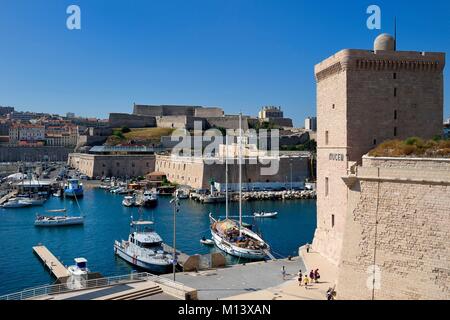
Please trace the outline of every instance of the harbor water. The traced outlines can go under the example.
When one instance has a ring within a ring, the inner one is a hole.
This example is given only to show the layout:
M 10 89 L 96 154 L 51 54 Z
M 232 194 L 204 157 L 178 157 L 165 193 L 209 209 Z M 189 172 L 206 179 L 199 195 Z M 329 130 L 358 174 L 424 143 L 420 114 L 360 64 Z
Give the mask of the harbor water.
M 75 257 L 85 257 L 88 261 L 88 266 L 92 271 L 101 273 L 105 276 L 123 275 L 132 272 L 133 268 L 124 261 L 114 255 L 113 248 L 114 240 L 127 239 L 130 228 L 130 215 L 138 216 L 138 208 L 125 208 L 121 203 L 123 196 L 115 195 L 100 189 L 86 188 L 84 195 L 78 202 L 85 219 L 84 226 L 49 228 L 36 228 L 34 224 L 36 213 L 43 214 L 45 210 L 67 208 L 68 215 L 79 215 L 79 207 L 74 200 L 50 197 L 43 207 L 36 207 L 16 209 L 0 209 L 0 242 L 2 246 L 2 253 L 0 257 L 0 295 L 38 286 L 55 283 L 53 279 L 32 251 L 32 247 L 40 243 L 44 245 L 66 265 L 71 265 Z M 316 224 L 316 200 L 290 200 L 288 201 L 255 201 L 243 203 L 243 214 L 248 216 L 257 211 L 278 211 L 278 216 L 274 219 L 257 219 L 257 229 L 269 244 L 277 258 L 297 255 L 298 247 L 312 240 Z M 176 215 L 177 223 L 177 249 L 189 254 L 203 254 L 217 249 L 204 246 L 198 241 L 204 236 L 210 239 L 209 224 L 209 211 L 216 217 L 225 216 L 225 204 L 204 205 L 188 199 L 180 201 L 180 210 Z M 170 202 L 171 197 L 160 196 L 158 206 L 153 209 L 143 209 L 144 217 L 155 221 L 155 229 L 167 244 L 172 245 L 173 231 L 173 210 Z M 238 203 L 230 203 L 230 215 L 238 216 Z M 239 259 L 227 256 L 227 263 L 240 263 Z M 254 222 L 253 218 L 243 218 L 246 223 Z

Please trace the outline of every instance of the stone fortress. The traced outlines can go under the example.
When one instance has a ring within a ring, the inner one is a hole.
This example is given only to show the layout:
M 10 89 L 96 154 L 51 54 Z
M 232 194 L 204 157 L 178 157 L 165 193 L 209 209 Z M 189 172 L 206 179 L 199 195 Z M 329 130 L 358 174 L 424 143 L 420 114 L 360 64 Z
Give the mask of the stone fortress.
M 134 104 L 132 114 L 122 113 L 110 113 L 109 117 L 110 127 L 116 127 L 127 126 L 131 128 L 153 127 L 172 128 L 194 130 L 194 122 L 200 123 L 203 130 L 211 128 L 238 129 L 239 125 L 239 115 L 225 115 L 223 109 L 218 107 L 189 106 L 183 105 L 144 105 Z M 273 117 L 274 107 L 264 107 L 259 118 L 255 118 L 248 116 L 243 116 L 242 126 L 244 130 L 248 129 L 250 126 L 254 126 L 258 123 L 269 122 L 282 127 L 293 127 L 292 119 L 284 118 L 281 109 L 277 108 L 277 115 Z M 261 114 L 264 110 L 264 116 Z
M 449 299 L 450 259 L 450 159 L 408 158 L 379 158 L 369 157 L 364 155 L 383 141 L 417 136 L 428 140 L 442 133 L 443 105 L 443 72 L 445 61 L 445 53 L 406 51 L 397 51 L 394 37 L 384 34 L 375 39 L 374 50 L 343 50 L 316 65 L 318 141 L 317 160 L 318 177 L 317 186 L 317 225 L 312 248 L 338 267 L 337 292 L 339 299 Z

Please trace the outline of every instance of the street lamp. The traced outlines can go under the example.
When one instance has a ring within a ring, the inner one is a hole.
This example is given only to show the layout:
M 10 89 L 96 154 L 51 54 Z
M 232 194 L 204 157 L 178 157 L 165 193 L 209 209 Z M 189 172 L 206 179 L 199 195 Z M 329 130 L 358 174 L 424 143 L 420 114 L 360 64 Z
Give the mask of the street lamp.
M 177 189 L 174 193 L 174 197 L 172 198 L 170 202 L 173 206 L 173 263 L 172 261 L 173 267 L 173 279 L 175 282 L 176 278 L 176 267 L 177 263 L 176 246 L 176 214 L 179 210 L 179 204 L 178 191 Z

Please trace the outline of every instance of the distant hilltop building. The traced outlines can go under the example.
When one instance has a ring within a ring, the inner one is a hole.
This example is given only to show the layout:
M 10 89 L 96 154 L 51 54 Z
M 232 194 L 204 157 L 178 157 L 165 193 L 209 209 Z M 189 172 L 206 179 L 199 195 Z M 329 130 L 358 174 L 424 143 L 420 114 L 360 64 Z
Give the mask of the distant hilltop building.
M 293 124 L 292 119 L 288 118 L 284 118 L 284 114 L 280 107 L 270 106 L 265 106 L 259 111 L 258 116 L 258 118 L 260 122 L 266 122 L 274 124 L 278 126 L 285 127 L 293 127 Z
M 4 106 L 0 106 L 0 116 L 4 116 L 15 111 L 14 107 Z
M 144 105 L 134 104 L 133 114 L 136 115 L 153 116 L 157 117 L 166 116 L 181 116 L 204 117 L 220 117 L 224 115 L 223 109 L 216 107 L 191 106 L 179 105 Z
M 194 129 L 194 123 L 200 124 L 201 129 L 215 128 L 234 129 L 239 128 L 239 117 L 236 115 L 225 115 L 223 109 L 219 107 L 187 106 L 185 105 L 142 105 L 134 104 L 132 114 L 124 113 L 110 113 L 109 118 L 109 123 L 111 127 L 116 127 L 127 126 L 131 128 L 154 127 L 181 129 L 191 130 Z M 242 123 L 244 129 L 248 128 L 248 122 L 252 120 L 244 115 Z
M 305 120 L 305 130 L 310 131 L 317 131 L 317 118 L 315 117 L 307 117 Z
M 414 136 L 429 139 L 442 134 L 443 104 L 443 72 L 446 54 L 434 52 L 396 51 L 394 37 L 384 34 L 376 38 L 373 50 L 348 49 L 340 51 L 315 66 L 317 89 L 318 150 L 317 155 L 317 225 L 312 248 L 338 267 L 337 292 L 339 299 L 450 299 L 448 281 L 450 274 L 449 256 L 450 222 L 448 214 L 450 210 L 450 159 L 379 158 L 362 156 L 384 141 L 392 139 L 403 139 Z M 366 279 L 375 274 L 381 277 L 379 289 Z

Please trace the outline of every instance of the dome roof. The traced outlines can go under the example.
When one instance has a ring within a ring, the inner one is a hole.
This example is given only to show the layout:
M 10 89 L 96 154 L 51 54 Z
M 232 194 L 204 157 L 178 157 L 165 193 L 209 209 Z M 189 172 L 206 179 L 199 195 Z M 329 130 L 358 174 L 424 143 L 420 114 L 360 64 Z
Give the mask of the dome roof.
M 395 39 L 392 35 L 384 33 L 380 35 L 375 39 L 374 44 L 374 50 L 377 51 L 381 50 L 394 51 L 395 49 Z

